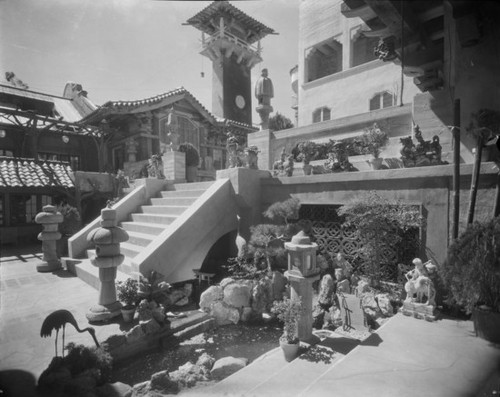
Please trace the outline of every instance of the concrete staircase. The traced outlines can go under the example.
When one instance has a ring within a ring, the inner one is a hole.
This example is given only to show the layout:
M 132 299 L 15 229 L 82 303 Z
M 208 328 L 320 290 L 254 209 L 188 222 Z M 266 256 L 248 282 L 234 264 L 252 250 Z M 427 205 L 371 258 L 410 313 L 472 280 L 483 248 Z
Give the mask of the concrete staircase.
M 148 251 L 148 247 L 156 241 L 160 235 L 171 228 L 173 223 L 203 195 L 214 182 L 189 183 L 170 185 L 168 190 L 160 191 L 160 197 L 149 199 L 150 203 L 146 205 L 141 205 L 137 210 L 129 215 L 129 220 L 119 223 L 122 228 L 126 230 L 129 235 L 129 240 L 121 244 L 121 253 L 125 256 L 125 260 L 118 268 L 117 280 L 123 280 L 135 272 L 139 272 L 139 267 L 134 258 Z M 99 289 L 98 269 L 90 263 L 90 258 L 96 253 L 93 248 L 86 250 L 87 259 L 78 260 L 67 260 L 66 265 L 69 270 L 94 287 Z

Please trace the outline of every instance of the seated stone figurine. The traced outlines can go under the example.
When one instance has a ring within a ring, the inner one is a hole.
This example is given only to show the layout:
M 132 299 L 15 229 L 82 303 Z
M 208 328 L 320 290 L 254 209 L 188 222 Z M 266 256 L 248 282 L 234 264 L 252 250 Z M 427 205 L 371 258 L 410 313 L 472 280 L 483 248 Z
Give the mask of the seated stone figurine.
M 433 282 L 429 276 L 429 271 L 433 271 L 435 267 L 430 260 L 424 264 L 419 258 L 415 258 L 412 262 L 415 266 L 415 268 L 406 273 L 405 278 L 406 276 L 407 281 L 404 287 L 407 294 L 406 301 L 408 302 L 424 304 L 431 306 L 435 306 L 435 296 L 436 294 Z

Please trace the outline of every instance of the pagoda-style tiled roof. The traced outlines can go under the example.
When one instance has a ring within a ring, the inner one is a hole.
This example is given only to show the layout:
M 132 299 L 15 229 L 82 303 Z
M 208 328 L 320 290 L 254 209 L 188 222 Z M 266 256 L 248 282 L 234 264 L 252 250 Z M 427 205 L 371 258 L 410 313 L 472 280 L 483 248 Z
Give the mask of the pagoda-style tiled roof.
M 191 25 L 204 32 L 210 35 L 214 34 L 216 29 L 212 24 L 214 17 L 223 13 L 227 14 L 239 21 L 245 29 L 246 29 L 255 33 L 246 38 L 246 41 L 251 44 L 259 40 L 269 34 L 275 34 L 275 31 L 260 22 L 249 16 L 231 4 L 227 1 L 214 1 L 214 2 L 189 19 L 185 24 Z
M 11 187 L 28 187 L 32 188 L 51 187 L 56 187 L 73 188 L 74 184 L 71 178 L 73 171 L 68 163 L 52 161 L 42 161 L 36 162 L 32 159 L 5 157 L 0 157 L 0 188 Z
M 97 122 L 111 114 L 123 114 L 128 112 L 132 112 L 136 110 L 140 110 L 146 106 L 153 106 L 157 107 L 163 103 L 167 104 L 170 103 L 172 98 L 179 96 L 185 98 L 206 116 L 210 120 L 215 124 L 215 117 L 187 90 L 183 87 L 179 87 L 168 92 L 144 99 L 127 101 L 122 100 L 116 101 L 109 101 L 104 104 L 98 109 L 80 121 L 83 123 L 90 123 Z
M 168 92 L 144 99 L 128 101 L 109 101 L 104 104 L 97 110 L 85 117 L 81 122 L 90 124 L 98 122 L 110 115 L 115 114 L 125 114 L 129 112 L 140 111 L 147 111 L 145 107 L 150 106 L 158 107 L 164 104 L 166 105 L 172 103 L 172 98 L 179 97 L 187 100 L 214 125 L 233 125 L 251 130 L 255 130 L 255 128 L 247 124 L 227 119 L 216 117 L 207 109 L 203 105 L 200 101 L 191 94 L 185 87 L 180 87 Z

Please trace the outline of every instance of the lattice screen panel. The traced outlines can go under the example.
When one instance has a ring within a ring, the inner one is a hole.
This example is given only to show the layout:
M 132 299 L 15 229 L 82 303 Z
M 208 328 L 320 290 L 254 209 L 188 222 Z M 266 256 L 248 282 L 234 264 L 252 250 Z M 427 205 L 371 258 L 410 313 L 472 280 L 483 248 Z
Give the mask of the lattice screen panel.
M 309 220 L 312 225 L 313 236 L 314 240 L 318 245 L 318 251 L 327 259 L 333 259 L 337 253 L 341 252 L 348 261 L 356 268 L 360 268 L 362 261 L 360 254 L 362 246 L 361 242 L 355 235 L 355 230 L 344 225 L 344 219 L 336 213 L 340 206 L 336 205 L 301 205 L 299 216 L 301 220 Z M 395 247 L 384 247 L 382 251 L 382 266 L 381 270 L 383 279 L 397 282 L 401 276 L 397 264 L 400 263 L 408 264 L 418 254 L 420 246 L 419 229 L 412 229 L 404 234 L 402 243 Z

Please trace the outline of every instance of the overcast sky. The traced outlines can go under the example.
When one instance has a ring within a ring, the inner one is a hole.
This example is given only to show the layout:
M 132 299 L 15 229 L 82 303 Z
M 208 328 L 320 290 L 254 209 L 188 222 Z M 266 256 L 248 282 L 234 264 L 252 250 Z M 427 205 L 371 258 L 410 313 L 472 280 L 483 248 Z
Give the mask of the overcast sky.
M 211 61 L 199 54 L 201 47 L 201 32 L 191 26 L 182 26 L 184 22 L 211 3 L 206 1 L 103 0 L 0 0 L 0 81 L 4 81 L 5 71 L 12 71 L 33 90 L 62 95 L 66 82 L 73 81 L 82 84 L 92 102 L 101 105 L 109 100 L 131 100 L 147 98 L 183 86 L 211 111 Z M 273 108 L 293 120 L 291 105 L 290 69 L 296 65 L 298 60 L 298 14 L 299 0 L 250 0 L 231 2 L 235 6 L 280 34 L 269 35 L 261 41 L 264 61 L 252 68 L 252 88 L 262 68 L 268 68 L 275 90 L 275 97 L 272 102 Z M 258 116 L 254 111 L 253 122 L 258 123 Z M 203 70 L 205 77 L 200 77 Z M 252 106 L 256 106 L 254 98 Z

